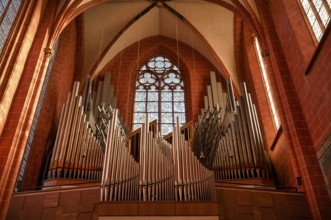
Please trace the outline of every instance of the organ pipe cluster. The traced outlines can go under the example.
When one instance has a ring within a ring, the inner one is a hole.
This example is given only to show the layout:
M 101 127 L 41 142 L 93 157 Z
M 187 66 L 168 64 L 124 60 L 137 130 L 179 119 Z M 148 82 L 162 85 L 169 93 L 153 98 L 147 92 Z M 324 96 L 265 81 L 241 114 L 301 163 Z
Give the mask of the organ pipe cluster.
M 113 96 L 114 90 L 113 86 L 110 82 L 111 76 L 110 72 L 106 72 L 103 80 L 99 80 L 97 83 L 97 88 L 96 92 L 92 92 L 92 84 L 88 78 L 85 90 L 85 96 L 89 107 L 86 109 L 90 110 L 86 112 L 88 116 L 90 123 L 91 128 L 96 135 L 104 149 L 106 145 L 108 124 L 111 118 L 112 109 L 116 108 L 117 102 L 117 98 Z M 126 129 L 122 122 L 122 127 L 126 132 Z
M 83 97 L 78 95 L 79 87 L 79 82 L 74 83 L 73 91 L 69 93 L 68 98 L 62 109 L 57 135 L 49 168 L 48 176 L 48 180 L 54 179 L 87 180 L 101 180 L 102 165 L 108 130 L 108 125 L 112 115 L 111 109 L 116 106 L 116 99 L 113 95 L 114 88 L 110 83 L 111 74 L 107 71 L 103 80 L 98 81 L 96 94 L 92 90 L 92 83 L 89 78 L 86 80 L 84 93 Z
M 129 201 L 138 199 L 138 187 L 139 169 L 139 165 L 130 154 L 127 147 L 127 139 L 120 122 L 118 118 L 118 110 L 114 109 L 112 112 L 112 116 L 108 128 L 108 132 L 106 145 L 103 165 L 103 169 L 101 183 L 101 201 Z
M 222 137 L 222 133 L 223 129 L 220 118 L 221 110 L 220 108 L 211 108 L 213 109 L 208 108 L 203 110 L 199 117 L 198 121 L 196 124 L 193 140 L 193 150 L 196 156 L 199 157 L 200 162 L 206 167 L 210 169 L 212 168 L 214 157 L 215 159 L 215 153 L 219 142 Z
M 224 129 L 228 123 L 228 111 L 233 111 L 234 101 L 234 97 L 231 80 L 228 81 L 227 87 L 228 93 L 223 92 L 222 86 L 221 82 L 217 82 L 215 72 L 210 72 L 211 85 L 207 85 L 207 96 L 204 97 L 204 104 L 205 106 L 198 118 L 198 120 L 195 126 L 195 130 L 192 143 L 192 147 L 195 154 L 199 159 L 202 164 L 207 168 L 212 169 L 216 151 L 219 142 L 222 137 Z
M 182 134 L 181 131 L 178 118 L 177 119 L 176 125 L 173 129 L 173 135 L 172 146 L 173 150 L 174 172 L 175 194 L 175 201 L 211 201 L 216 199 L 215 195 L 214 186 L 214 176 L 213 172 L 202 165 L 199 160 L 194 154 L 188 140 L 186 140 L 185 134 Z
M 251 96 L 247 91 L 245 83 L 240 84 L 242 96 L 238 97 L 236 104 L 236 111 L 228 114 L 232 114 L 232 121 L 231 119 L 228 126 L 224 131 L 222 138 L 219 143 L 213 165 L 216 179 L 223 180 L 249 178 L 272 178 L 272 173 L 271 162 L 264 148 L 263 140 L 258 119 L 255 105 L 252 102 Z
M 173 131 L 173 144 L 166 142 L 161 136 L 147 128 L 147 123 L 143 124 L 140 135 L 139 158 L 139 163 L 137 163 L 126 147 L 126 139 L 124 134 L 115 130 L 119 123 L 111 122 L 115 127 L 110 127 L 109 137 L 119 141 L 107 141 L 106 152 L 114 156 L 110 156 L 106 153 L 104 165 L 106 166 L 102 180 L 102 186 L 101 201 L 146 201 L 209 201 L 215 199 L 214 186 L 214 176 L 212 171 L 205 168 L 194 155 L 184 134 L 181 134 L 178 121 Z M 116 151 L 116 149 L 120 149 L 121 154 L 111 153 Z M 113 158 L 113 162 L 108 162 L 107 157 Z M 121 193 L 127 196 L 119 196 Z M 119 155 L 127 155 L 124 157 Z M 115 160 L 119 162 L 114 163 Z
M 159 201 L 174 200 L 174 170 L 172 150 L 171 145 L 165 142 L 163 138 L 147 128 L 147 123 L 142 125 L 141 131 L 139 159 L 140 163 L 139 187 L 139 201 Z
M 234 94 L 231 79 L 227 82 L 227 93 L 223 93 L 221 83 L 216 81 L 215 73 L 211 71 L 211 85 L 207 87 L 207 95 L 205 98 L 205 107 L 199 117 L 195 130 L 193 141 L 193 150 L 204 166 L 214 170 L 216 180 L 231 180 L 251 178 L 272 178 L 272 171 L 271 162 L 265 150 L 259 122 L 255 106 L 252 102 L 251 96 L 247 91 L 245 83 L 241 83 L 240 88 L 242 96 L 238 96 L 236 101 Z
M 89 180 L 100 180 L 102 171 L 103 152 L 100 143 L 93 134 L 88 122 L 84 113 L 83 97 L 78 95 L 79 82 L 75 82 L 72 93 L 69 93 L 67 101 L 62 108 L 60 120 L 56 139 L 52 156 L 50 163 L 48 175 L 48 179 L 57 179 L 61 178 Z

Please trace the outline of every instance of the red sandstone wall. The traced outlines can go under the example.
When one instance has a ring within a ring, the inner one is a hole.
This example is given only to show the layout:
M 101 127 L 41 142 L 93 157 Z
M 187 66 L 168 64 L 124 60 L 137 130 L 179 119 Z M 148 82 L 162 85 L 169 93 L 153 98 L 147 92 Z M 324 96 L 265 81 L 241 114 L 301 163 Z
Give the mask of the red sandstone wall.
M 43 50 L 47 46 L 47 38 L 52 20 L 55 13 L 55 2 L 53 1 L 42 1 L 29 1 L 29 7 L 28 18 L 24 22 L 32 28 L 26 32 L 25 44 L 21 49 L 20 57 L 13 56 L 18 64 L 13 76 L 12 82 L 18 82 L 17 90 L 15 85 L 9 88 L 16 90 L 11 94 L 6 95 L 6 99 L 11 99 L 6 103 L 10 106 L 10 110 L 6 118 L 5 127 L 1 134 L 0 143 L 0 174 L 1 178 L 0 187 L 1 194 L 0 203 L 0 207 L 1 219 L 5 216 L 14 187 L 27 141 L 28 133 L 31 127 L 33 115 L 35 111 L 37 99 L 41 87 L 39 82 L 43 80 L 44 72 L 44 66 L 48 63 L 48 59 L 44 55 Z M 42 15 L 47 11 L 47 16 Z M 36 35 L 33 34 L 36 30 Z M 29 43 L 32 43 L 31 48 Z M 15 50 L 20 48 L 15 47 Z
M 309 75 L 305 75 L 306 68 L 311 61 L 311 58 L 316 48 L 307 27 L 297 1 L 275 0 L 268 1 L 256 0 L 257 3 L 266 37 L 267 44 L 270 51 L 270 57 L 266 59 L 271 65 L 275 72 L 274 76 L 277 82 L 277 91 L 280 95 L 279 98 L 282 105 L 280 116 L 284 130 L 285 140 L 289 147 L 289 152 L 294 174 L 302 177 L 303 187 L 313 213 L 314 218 L 318 219 L 330 217 L 331 209 L 331 203 L 316 154 L 321 144 L 330 131 L 330 109 L 331 99 L 329 95 L 330 81 L 329 73 L 331 64 L 327 61 L 330 59 L 330 39 L 328 39 L 322 50 L 323 56 L 318 57 L 312 70 Z
M 315 150 L 318 151 L 321 145 L 331 130 L 331 97 L 330 93 L 331 83 L 331 61 L 331 39 L 329 37 L 313 67 L 309 74 L 305 75 L 306 68 L 310 62 L 313 54 L 316 48 L 302 14 L 296 1 L 274 0 L 270 2 L 270 9 L 274 22 L 275 26 L 282 48 L 286 48 L 284 54 L 298 97 L 298 101 L 302 107 L 303 114 L 310 133 L 303 132 L 299 135 L 306 136 L 311 136 Z
M 186 89 L 186 101 L 187 121 L 192 120 L 196 120 L 203 106 L 203 97 L 206 93 L 206 85 L 210 83 L 209 76 L 209 71 L 216 71 L 216 68 L 200 54 L 196 50 L 194 53 L 194 61 L 193 58 L 192 48 L 180 43 L 178 48 L 180 61 L 179 68 L 183 70 L 182 72 Z M 134 90 L 135 88 L 137 59 L 138 55 L 137 48 L 137 44 L 134 44 L 122 51 L 122 54 L 119 54 L 107 65 L 106 70 L 112 72 L 111 81 L 115 88 L 114 96 L 117 97 L 117 105 L 120 110 L 120 112 L 128 126 L 131 126 L 133 110 Z M 177 51 L 176 41 L 165 37 L 158 36 L 145 39 L 140 42 L 139 57 L 139 65 L 142 65 L 151 58 L 156 55 L 163 55 L 167 56 L 177 64 Z
M 39 118 L 32 145 L 29 158 L 24 177 L 22 188 L 39 186 L 42 183 L 38 179 L 44 170 L 43 166 L 43 160 L 50 149 L 54 143 L 57 130 L 56 130 L 59 120 L 63 103 L 65 102 L 72 86 L 74 72 L 76 37 L 76 26 L 73 21 L 63 32 L 60 37 L 59 45 L 55 59 L 52 72 L 50 77 L 41 112 Z
M 6 168 L 10 168 L 6 164 L 13 156 L 11 151 L 12 143 L 14 136 L 15 130 L 19 123 L 19 118 L 23 108 L 25 96 L 29 90 L 29 83 L 33 77 L 34 69 L 43 44 L 41 36 L 46 32 L 48 26 L 44 25 L 49 21 L 46 19 L 41 19 L 47 4 L 45 1 L 44 4 L 37 4 L 35 10 L 28 10 L 29 13 L 24 25 L 25 31 L 30 34 L 37 39 L 24 39 L 26 44 L 22 46 L 21 50 L 25 52 L 24 55 L 31 54 L 26 60 L 26 63 L 22 62 L 18 63 L 16 59 L 18 59 L 16 52 L 11 59 L 7 57 L 6 61 L 10 60 L 11 63 L 5 69 L 1 69 L 1 74 L 7 74 L 8 71 L 12 76 L 6 75 L 3 84 L 0 86 L 6 87 L 7 80 L 12 81 L 13 84 L 18 83 L 18 87 L 15 91 L 15 85 L 11 86 L 12 91 L 7 94 L 7 100 L 1 100 L 1 103 L 5 106 L 10 106 L 10 110 L 5 121 L 5 125 L 2 131 L 0 141 L 0 175 L 1 179 L 6 177 L 3 176 Z M 38 52 L 27 53 L 32 48 Z M 16 47 L 17 53 L 20 49 L 20 44 Z M 1 99 L 4 94 L 1 88 Z M 16 64 L 17 67 L 15 71 L 12 71 Z M 1 60 L 1 66 L 3 63 L 6 60 Z M 35 4 L 37 2 L 31 2 L 31 4 Z M 12 178 L 16 180 L 16 177 L 9 177 Z M 29 20 L 31 15 L 32 16 L 31 21 Z M 23 151 L 22 147 L 19 151 Z M 14 74 L 18 72 L 20 74 Z M 14 77 L 11 79 L 8 77 Z M 36 36 L 32 35 L 36 34 Z

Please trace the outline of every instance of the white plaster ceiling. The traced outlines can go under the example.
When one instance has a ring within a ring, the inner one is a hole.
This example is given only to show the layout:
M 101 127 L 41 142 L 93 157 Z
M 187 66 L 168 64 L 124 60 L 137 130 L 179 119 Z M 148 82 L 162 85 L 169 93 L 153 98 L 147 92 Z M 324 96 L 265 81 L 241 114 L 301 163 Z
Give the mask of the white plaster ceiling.
M 98 63 L 98 67 L 94 72 L 98 72 L 115 56 L 122 50 L 136 42 L 145 38 L 158 35 L 163 35 L 185 43 L 189 46 L 197 50 L 209 60 L 224 77 L 225 75 L 220 64 L 220 60 L 232 78 L 236 86 L 238 84 L 235 66 L 234 51 L 234 13 L 220 6 L 200 0 L 181 0 L 167 1 L 166 3 L 184 17 L 199 33 L 198 35 L 172 13 L 164 7 L 155 7 L 153 8 L 130 26 L 112 45 L 108 50 L 104 51 L 107 46 L 121 30 L 125 25 L 146 8 L 152 4 L 151 2 L 139 0 L 127 1 L 114 0 L 94 7 L 84 12 L 84 53 L 83 74 L 88 75 L 100 56 L 102 59 Z M 231 0 L 223 0 L 231 4 Z M 100 55 L 104 52 L 105 56 Z M 176 25 L 178 30 L 176 33 Z
M 86 75 L 90 72 L 92 68 L 107 46 L 114 38 L 125 26 L 129 22 L 137 15 L 143 10 L 148 7 L 150 3 L 146 1 L 138 1 L 136 2 L 113 2 L 102 4 L 92 8 L 84 13 L 84 51 L 83 74 Z M 107 52 L 114 53 L 115 49 L 114 46 Z M 123 49 L 128 46 L 123 43 L 121 43 Z M 127 34 L 128 30 L 125 34 Z
M 207 42 L 211 47 L 216 54 L 219 60 L 221 60 L 230 75 L 237 85 L 237 79 L 235 63 L 234 50 L 234 14 L 230 11 L 220 6 L 213 4 L 201 1 L 194 1 L 194 4 L 187 5 L 187 3 L 180 1 L 169 2 L 169 5 L 184 16 L 199 32 L 203 36 Z M 199 42 L 199 46 L 204 43 Z M 209 57 L 203 53 L 207 58 Z M 220 73 L 225 76 L 223 72 Z M 209 53 L 213 53 L 210 50 Z

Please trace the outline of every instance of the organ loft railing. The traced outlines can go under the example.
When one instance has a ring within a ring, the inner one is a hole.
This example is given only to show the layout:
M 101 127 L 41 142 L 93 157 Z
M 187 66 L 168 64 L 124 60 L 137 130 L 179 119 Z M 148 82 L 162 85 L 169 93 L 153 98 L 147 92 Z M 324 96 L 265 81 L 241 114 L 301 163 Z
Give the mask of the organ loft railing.
M 162 138 L 157 131 L 157 121 L 147 122 L 141 128 L 129 133 L 122 123 L 116 108 L 116 99 L 112 96 L 113 88 L 110 84 L 110 73 L 106 74 L 104 80 L 99 82 L 96 94 L 91 89 L 91 82 L 87 80 L 84 96 L 78 95 L 79 83 L 75 83 L 72 91 L 62 109 L 57 135 L 49 168 L 48 177 L 44 182 L 44 186 L 55 186 L 61 184 L 72 184 L 94 182 L 101 186 L 100 201 L 206 201 L 215 200 L 214 185 L 214 180 L 231 181 L 248 181 L 252 183 L 272 183 L 272 172 L 270 160 L 265 151 L 256 109 L 246 88 L 245 83 L 241 84 L 241 96 L 235 97 L 230 79 L 227 83 L 227 93 L 223 92 L 221 83 L 216 81 L 216 74 L 211 71 L 211 85 L 207 87 L 207 96 L 204 97 L 205 105 L 195 125 L 191 122 L 179 127 L 178 119 L 172 133 Z

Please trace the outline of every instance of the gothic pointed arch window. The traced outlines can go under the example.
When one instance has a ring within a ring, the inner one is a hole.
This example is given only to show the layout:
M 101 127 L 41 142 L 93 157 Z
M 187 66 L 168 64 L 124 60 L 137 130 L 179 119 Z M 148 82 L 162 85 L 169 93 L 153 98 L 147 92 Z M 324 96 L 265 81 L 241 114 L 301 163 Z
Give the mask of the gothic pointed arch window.
M 159 126 L 159 130 L 163 136 L 172 131 L 172 127 L 175 123 L 177 116 L 181 125 L 186 122 L 185 109 L 184 84 L 180 70 L 170 59 L 164 56 L 157 56 L 152 58 L 142 66 L 138 72 L 136 87 L 134 107 L 133 126 L 134 129 L 139 128 L 145 121 L 146 116 L 148 116 L 148 120 L 151 121 L 157 119 Z

